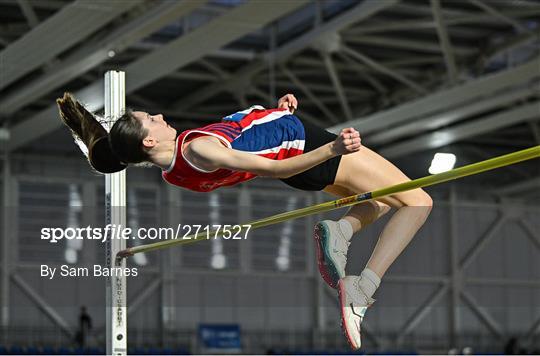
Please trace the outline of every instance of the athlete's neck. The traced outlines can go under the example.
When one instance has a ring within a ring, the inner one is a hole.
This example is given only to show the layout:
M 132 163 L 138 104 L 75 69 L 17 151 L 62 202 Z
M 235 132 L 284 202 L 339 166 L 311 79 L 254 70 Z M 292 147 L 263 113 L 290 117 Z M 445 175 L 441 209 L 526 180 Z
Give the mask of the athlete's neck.
M 175 155 L 176 147 L 176 140 L 168 141 L 158 143 L 150 152 L 151 161 L 154 165 L 159 166 L 163 170 L 167 170 L 170 166 Z

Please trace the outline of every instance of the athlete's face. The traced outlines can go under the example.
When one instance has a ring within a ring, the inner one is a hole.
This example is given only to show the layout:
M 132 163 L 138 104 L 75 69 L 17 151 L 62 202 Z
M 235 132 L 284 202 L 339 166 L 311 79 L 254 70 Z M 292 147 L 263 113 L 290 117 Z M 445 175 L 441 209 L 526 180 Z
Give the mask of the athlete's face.
M 140 111 L 136 111 L 132 113 L 142 124 L 147 131 L 148 132 L 147 136 L 143 142 L 144 145 L 148 147 L 154 147 L 157 143 L 165 141 L 173 141 L 176 139 L 177 131 L 166 122 L 161 114 L 155 115 L 151 115 L 148 113 Z

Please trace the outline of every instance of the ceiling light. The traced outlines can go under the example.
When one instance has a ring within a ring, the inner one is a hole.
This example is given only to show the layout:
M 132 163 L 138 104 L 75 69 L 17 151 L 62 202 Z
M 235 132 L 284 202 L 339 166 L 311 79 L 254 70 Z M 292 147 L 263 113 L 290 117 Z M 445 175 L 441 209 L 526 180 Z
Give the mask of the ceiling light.
M 434 157 L 428 170 L 429 174 L 436 174 L 452 170 L 456 162 L 456 155 L 449 153 L 435 153 Z

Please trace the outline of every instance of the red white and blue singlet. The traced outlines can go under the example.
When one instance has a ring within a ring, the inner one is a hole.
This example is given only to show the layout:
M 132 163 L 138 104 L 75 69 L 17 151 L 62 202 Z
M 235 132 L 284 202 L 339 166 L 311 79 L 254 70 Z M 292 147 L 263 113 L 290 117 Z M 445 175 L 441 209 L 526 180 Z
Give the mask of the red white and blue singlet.
M 231 186 L 255 178 L 255 173 L 234 171 L 226 169 L 218 169 L 214 171 L 206 171 L 199 168 L 187 160 L 182 151 L 183 143 L 204 135 L 216 137 L 227 147 L 275 160 L 279 160 L 303 154 L 305 143 L 305 130 L 300 120 L 286 109 L 274 109 L 266 110 L 258 105 L 236 113 L 224 118 L 218 123 L 208 125 L 200 128 L 187 130 L 181 133 L 177 138 L 175 155 L 169 168 L 162 172 L 163 179 L 169 183 L 199 192 L 207 192 L 223 186 Z

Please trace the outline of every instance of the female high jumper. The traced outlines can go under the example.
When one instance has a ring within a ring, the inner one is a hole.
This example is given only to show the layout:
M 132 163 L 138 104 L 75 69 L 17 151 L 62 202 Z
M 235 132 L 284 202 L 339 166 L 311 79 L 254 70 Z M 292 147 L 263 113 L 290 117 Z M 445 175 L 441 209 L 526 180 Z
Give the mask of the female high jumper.
M 108 135 L 95 117 L 68 93 L 57 100 L 62 118 L 77 139 L 86 145 L 89 162 L 100 173 L 112 173 L 123 169 L 129 164 L 149 163 L 161 169 L 164 180 L 171 184 L 200 192 L 206 192 L 225 186 L 231 186 L 261 176 L 276 178 L 297 189 L 311 191 L 321 190 L 339 197 L 351 196 L 408 181 L 408 177 L 386 159 L 361 144 L 360 134 L 354 128 L 346 128 L 336 135 L 302 120 L 293 114 L 298 105 L 297 99 L 289 93 L 278 100 L 278 108 L 267 110 L 258 105 L 225 117 L 219 122 L 179 133 L 164 120 L 163 115 L 152 115 L 146 112 L 129 110 L 116 121 Z M 367 309 L 374 301 L 373 296 L 387 270 L 409 243 L 428 217 L 432 207 L 432 198 L 420 188 L 352 206 L 339 221 L 324 220 L 317 223 L 314 230 L 319 270 L 326 283 L 338 290 L 343 330 L 351 346 L 357 350 L 361 347 L 360 325 Z M 359 276 L 346 275 L 347 250 L 353 235 L 392 209 L 397 209 L 385 226 L 367 264 Z

